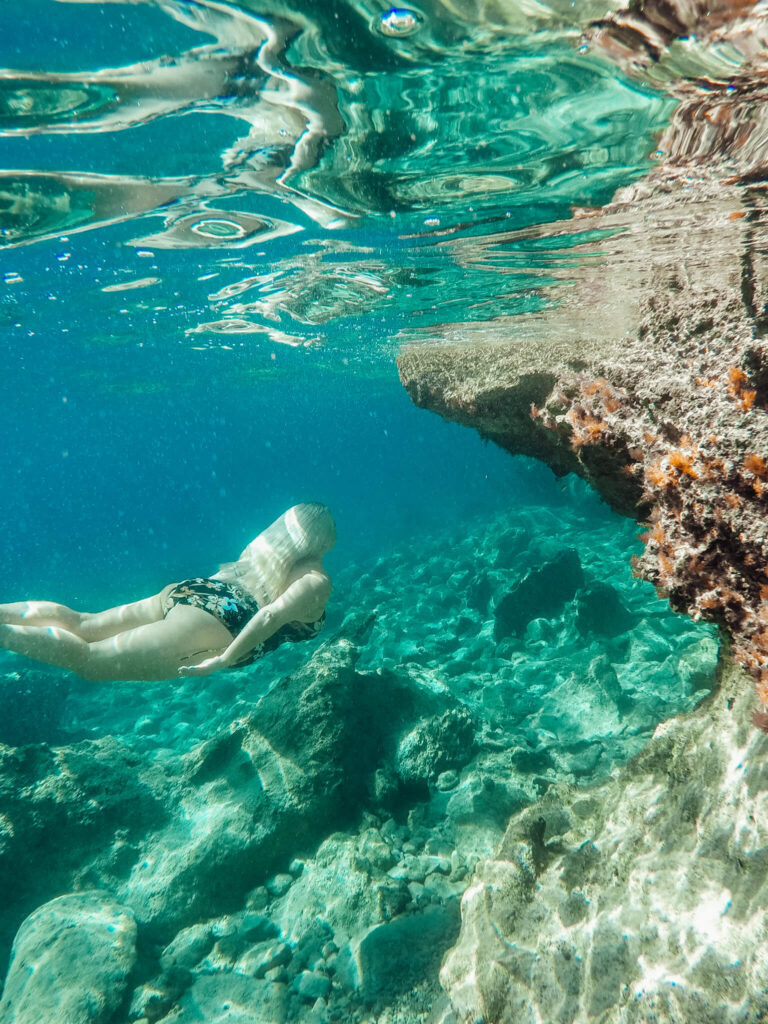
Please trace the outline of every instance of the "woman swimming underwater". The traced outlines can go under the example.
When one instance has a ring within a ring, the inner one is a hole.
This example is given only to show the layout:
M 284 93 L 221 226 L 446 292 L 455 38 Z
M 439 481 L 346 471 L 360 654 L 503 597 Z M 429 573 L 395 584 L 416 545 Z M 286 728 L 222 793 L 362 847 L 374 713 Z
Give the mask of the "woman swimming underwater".
M 169 585 L 152 597 L 96 613 L 82 613 L 52 602 L 31 601 L 0 605 L 0 647 L 44 663 L 68 669 L 91 681 L 139 680 L 151 681 L 175 678 L 180 675 L 205 675 L 227 667 L 246 665 L 285 642 L 294 642 L 315 637 L 323 625 L 331 585 L 321 560 L 336 542 L 336 529 L 328 507 L 319 503 L 303 503 L 290 508 L 246 547 L 236 562 L 223 565 L 214 576 L 193 578 Z

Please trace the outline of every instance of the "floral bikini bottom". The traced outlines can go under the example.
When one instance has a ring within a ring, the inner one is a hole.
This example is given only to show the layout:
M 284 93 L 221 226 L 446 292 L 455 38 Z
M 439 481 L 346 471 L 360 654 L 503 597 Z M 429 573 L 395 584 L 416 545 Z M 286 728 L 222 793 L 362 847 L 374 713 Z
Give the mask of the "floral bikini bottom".
M 174 605 L 185 604 L 200 608 L 218 618 L 234 637 L 238 635 L 259 609 L 257 602 L 239 587 L 209 578 L 191 578 L 176 584 L 165 597 L 162 608 L 164 617 Z

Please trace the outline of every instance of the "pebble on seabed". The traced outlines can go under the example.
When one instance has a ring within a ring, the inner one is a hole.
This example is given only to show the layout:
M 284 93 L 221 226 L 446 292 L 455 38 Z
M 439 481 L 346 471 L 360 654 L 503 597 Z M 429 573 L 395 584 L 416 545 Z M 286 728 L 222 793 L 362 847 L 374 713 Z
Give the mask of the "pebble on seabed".
M 281 873 L 276 875 L 266 883 L 266 887 L 269 893 L 278 898 L 284 895 L 293 883 L 294 879 L 291 874 Z

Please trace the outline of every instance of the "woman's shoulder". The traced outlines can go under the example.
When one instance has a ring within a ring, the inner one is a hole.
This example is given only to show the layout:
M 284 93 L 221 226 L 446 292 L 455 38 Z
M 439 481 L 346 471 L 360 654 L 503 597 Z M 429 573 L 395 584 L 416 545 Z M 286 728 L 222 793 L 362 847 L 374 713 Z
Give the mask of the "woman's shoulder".
M 304 576 L 308 583 L 308 590 L 306 601 L 307 610 L 306 621 L 317 619 L 324 610 L 332 590 L 332 586 L 329 576 L 322 570 L 313 569 Z
M 330 577 L 324 569 L 312 568 L 305 574 L 312 579 L 313 586 L 320 590 L 326 590 L 330 594 L 332 587 Z
M 283 599 L 285 610 L 293 621 L 308 623 L 317 621 L 323 613 L 332 589 L 330 579 L 321 567 L 311 566 L 300 572 L 293 574 L 293 579 L 289 580 Z
M 324 591 L 329 595 L 332 588 L 330 578 L 322 566 L 316 563 L 303 564 L 298 563 L 291 571 L 286 582 L 288 586 L 301 580 L 314 594 Z

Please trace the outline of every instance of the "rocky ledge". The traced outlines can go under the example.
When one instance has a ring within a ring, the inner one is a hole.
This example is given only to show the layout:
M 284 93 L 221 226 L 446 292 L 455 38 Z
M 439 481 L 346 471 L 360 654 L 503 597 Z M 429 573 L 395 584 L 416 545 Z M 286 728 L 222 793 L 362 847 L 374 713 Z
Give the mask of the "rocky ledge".
M 721 4 L 716 19 L 698 5 L 648 3 L 617 13 L 591 28 L 586 39 L 620 60 L 625 69 L 666 80 L 681 103 L 658 146 L 664 162 L 643 181 L 622 191 L 602 210 L 577 210 L 571 220 L 478 240 L 446 240 L 459 260 L 483 246 L 494 251 L 535 243 L 539 256 L 569 249 L 567 278 L 540 312 L 473 325 L 446 325 L 426 344 L 407 347 L 397 360 L 402 381 L 415 403 L 475 429 L 508 450 L 542 458 L 560 475 L 573 471 L 588 480 L 615 509 L 645 524 L 645 549 L 636 566 L 681 611 L 718 623 L 732 640 L 734 657 L 753 675 L 761 704 L 768 704 L 768 284 L 768 247 L 765 236 L 768 152 L 762 99 L 763 52 L 753 44 L 767 33 L 768 18 L 751 8 L 749 25 L 733 5 Z M 729 77 L 675 77 L 676 45 L 697 38 L 737 55 Z M 768 717 L 760 711 L 757 724 L 768 725 Z
M 576 473 L 591 483 L 614 509 L 642 523 L 644 548 L 634 566 L 678 611 L 719 624 L 724 641 L 721 686 L 698 710 L 660 725 L 647 748 L 605 782 L 589 787 L 555 786 L 537 803 L 513 816 L 494 856 L 480 863 L 462 902 L 461 937 L 446 958 L 440 978 L 453 1006 L 444 1021 L 528 1024 L 599 1021 L 609 1024 L 760 1022 L 768 1015 L 763 945 L 766 936 L 765 847 L 766 740 L 750 723 L 768 727 L 768 246 L 764 241 L 768 155 L 763 101 L 765 14 L 755 5 L 640 2 L 590 27 L 585 44 L 601 47 L 628 71 L 664 84 L 681 102 L 659 144 L 660 166 L 600 210 L 576 210 L 571 220 L 483 239 L 445 239 L 459 260 L 485 246 L 497 252 L 507 246 L 571 256 L 565 283 L 543 295 L 540 312 L 479 325 L 443 325 L 436 336 L 404 349 L 398 361 L 401 380 L 415 403 L 477 430 L 507 450 L 544 459 L 558 475 Z M 753 677 L 759 704 L 756 712 L 746 675 Z M 559 276 L 555 257 L 548 277 Z
M 741 185 L 721 186 L 705 176 L 669 168 L 626 192 L 592 222 L 622 229 L 599 246 L 617 258 L 598 271 L 587 264 L 567 301 L 526 321 L 492 325 L 484 341 L 465 343 L 446 332 L 442 345 L 413 347 L 399 357 L 401 378 L 416 403 L 472 427 L 510 451 L 537 455 L 561 475 L 572 471 L 589 481 L 614 508 L 643 522 L 644 549 L 635 566 L 680 611 L 721 625 L 725 679 L 710 703 L 660 727 L 647 749 L 607 782 L 591 788 L 553 787 L 540 802 L 514 816 L 494 856 L 480 863 L 462 902 L 461 938 L 447 957 L 440 977 L 453 1006 L 445 1021 L 496 1024 L 559 1022 L 756 1024 L 768 1014 L 763 946 L 768 922 L 764 887 L 766 738 L 751 725 L 755 712 L 748 671 L 763 703 L 768 700 L 768 354 L 760 323 L 766 279 L 761 254 L 751 246 L 750 218 L 756 217 Z

